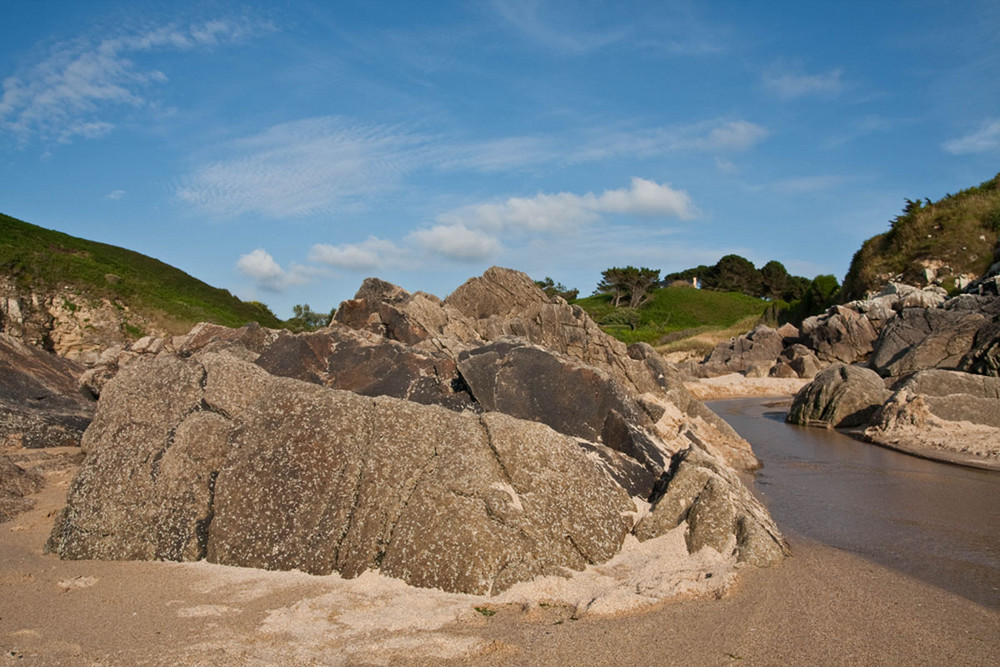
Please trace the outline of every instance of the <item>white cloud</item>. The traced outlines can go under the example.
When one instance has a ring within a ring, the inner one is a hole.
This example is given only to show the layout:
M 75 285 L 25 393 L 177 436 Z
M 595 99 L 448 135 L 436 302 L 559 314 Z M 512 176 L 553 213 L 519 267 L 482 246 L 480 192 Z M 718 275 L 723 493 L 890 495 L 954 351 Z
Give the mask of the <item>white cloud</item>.
M 841 78 L 843 69 L 838 68 L 822 74 L 809 75 L 800 73 L 800 67 L 795 67 L 792 72 L 783 66 L 777 66 L 764 74 L 763 78 L 765 87 L 782 99 L 789 100 L 805 96 L 818 96 L 828 98 L 836 97 L 844 90 L 845 85 Z
M 984 123 L 979 129 L 960 138 L 945 142 L 942 146 L 945 151 L 957 155 L 982 152 L 996 151 L 1000 150 L 1000 119 L 994 119 Z
M 257 249 L 249 253 L 241 256 L 237 262 L 236 266 L 240 273 L 254 280 L 258 287 L 267 291 L 278 292 L 282 291 L 288 287 L 303 284 L 319 273 L 314 269 L 297 264 L 293 264 L 289 270 L 283 269 L 273 258 L 269 253 L 262 249 Z
M 0 129 L 12 135 L 23 145 L 33 137 L 67 143 L 76 138 L 93 138 L 106 135 L 115 125 L 103 117 L 116 107 L 140 107 L 146 104 L 145 93 L 152 85 L 167 82 L 167 76 L 158 70 L 142 67 L 133 59 L 136 55 L 157 49 L 188 50 L 211 47 L 240 40 L 270 26 L 240 21 L 216 21 L 185 27 L 170 25 L 142 33 L 105 38 L 98 41 L 83 38 L 56 44 L 42 60 L 3 80 L 3 93 L 0 97 Z
M 635 177 L 628 189 L 608 190 L 600 195 L 567 193 L 549 194 L 541 193 L 530 198 L 513 197 L 502 203 L 488 203 L 464 207 L 441 215 L 437 220 L 448 227 L 463 226 L 472 229 L 486 230 L 496 233 L 540 232 L 545 233 L 562 232 L 597 220 L 602 213 L 630 214 L 646 217 L 677 217 L 688 220 L 698 213 L 687 192 L 672 189 L 669 185 Z
M 115 190 L 106 195 L 105 199 L 112 200 L 119 200 L 123 198 L 125 194 L 125 190 Z
M 366 271 L 384 268 L 389 262 L 397 261 L 401 259 L 405 253 L 394 242 L 370 236 L 366 241 L 354 244 L 342 244 L 338 245 L 320 244 L 313 245 L 308 256 L 309 261 L 349 270 L 358 271 Z
M 270 218 L 283 219 L 330 212 L 363 198 L 375 197 L 398 184 L 400 177 L 425 161 L 423 137 L 398 132 L 393 128 L 356 124 L 334 116 L 302 120 L 274 126 L 262 133 L 222 147 L 230 156 L 202 166 L 187 178 L 176 193 L 180 199 L 218 217 L 233 218 L 250 213 L 262 214 Z
M 410 233 L 407 239 L 428 252 L 463 261 L 485 260 L 496 255 L 501 251 L 500 241 L 482 231 L 467 228 L 463 223 L 436 225 L 428 229 L 420 229 Z

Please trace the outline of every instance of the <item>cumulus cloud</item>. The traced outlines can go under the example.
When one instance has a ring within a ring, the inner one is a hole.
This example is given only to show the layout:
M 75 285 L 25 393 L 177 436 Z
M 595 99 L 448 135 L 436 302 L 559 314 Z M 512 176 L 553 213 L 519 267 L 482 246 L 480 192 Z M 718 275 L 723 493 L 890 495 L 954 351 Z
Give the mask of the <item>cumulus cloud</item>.
M 844 90 L 845 85 L 842 79 L 842 69 L 838 68 L 825 73 L 812 75 L 800 73 L 796 67 L 792 72 L 781 66 L 777 66 L 764 74 L 763 79 L 766 88 L 784 100 L 789 100 L 807 96 L 818 96 L 828 98 L 836 97 Z
M 338 268 L 357 271 L 366 271 L 384 268 L 389 262 L 400 260 L 405 252 L 391 241 L 370 236 L 366 241 L 353 244 L 342 244 L 338 245 L 322 244 L 313 245 L 308 256 L 309 261 L 324 264 Z
M 977 130 L 957 139 L 945 142 L 942 146 L 945 151 L 957 155 L 994 151 L 1000 151 L 1000 119 L 995 119 L 986 122 Z
M 263 249 L 257 249 L 249 253 L 241 256 L 235 265 L 241 274 L 254 280 L 258 287 L 267 291 L 280 292 L 288 287 L 302 284 L 309 281 L 317 272 L 313 269 L 296 264 L 292 265 L 290 270 L 286 270 L 279 265 L 268 252 Z
M 530 198 L 513 197 L 502 203 L 488 203 L 464 207 L 441 215 L 437 220 L 449 227 L 463 227 L 496 233 L 539 232 L 549 233 L 565 231 L 597 220 L 602 213 L 630 214 L 646 217 L 674 217 L 689 219 L 696 215 L 697 210 L 688 194 L 681 190 L 674 190 L 669 185 L 635 177 L 628 189 L 607 190 L 600 195 L 566 193 L 550 194 L 540 193 Z
M 330 212 L 393 188 L 404 175 L 427 159 L 422 154 L 425 138 L 399 132 L 392 128 L 355 123 L 338 117 L 319 117 L 277 125 L 261 133 L 223 147 L 226 157 L 203 165 L 186 178 L 176 195 L 184 201 L 220 218 L 233 218 L 254 212 L 277 220 Z
M 502 247 L 499 240 L 482 231 L 468 228 L 462 223 L 436 225 L 427 229 L 415 230 L 406 238 L 429 253 L 442 255 L 449 258 L 464 261 L 485 260 L 498 254 Z
M 3 93 L 0 97 L 0 129 L 12 135 L 23 145 L 33 137 L 67 143 L 76 138 L 92 138 L 104 136 L 114 129 L 114 123 L 104 118 L 114 107 L 143 107 L 147 102 L 145 96 L 150 86 L 167 82 L 167 76 L 161 71 L 142 67 L 133 59 L 137 54 L 164 49 L 185 51 L 239 41 L 269 26 L 242 21 L 216 20 L 184 27 L 174 24 L 139 33 L 122 35 L 96 40 L 83 38 L 59 43 L 52 47 L 44 58 L 3 81 Z
M 592 193 L 578 194 L 566 192 L 553 194 L 540 193 L 532 197 L 512 197 L 503 202 L 477 204 L 456 209 L 437 216 L 435 225 L 412 232 L 406 239 L 426 252 L 466 261 L 489 259 L 503 250 L 502 239 L 508 237 L 576 232 L 582 227 L 598 221 L 606 214 L 689 219 L 698 213 L 689 195 L 666 184 L 636 177 L 632 179 L 630 187 L 605 191 L 599 195 Z

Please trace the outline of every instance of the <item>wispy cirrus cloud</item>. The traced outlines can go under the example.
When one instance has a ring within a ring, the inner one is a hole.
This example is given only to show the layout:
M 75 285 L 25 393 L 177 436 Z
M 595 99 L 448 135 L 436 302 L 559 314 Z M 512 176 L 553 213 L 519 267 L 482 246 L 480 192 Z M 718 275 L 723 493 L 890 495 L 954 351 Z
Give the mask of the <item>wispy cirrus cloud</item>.
M 946 151 L 955 155 L 1000 151 L 1000 119 L 992 119 L 986 121 L 976 130 L 969 133 L 962 137 L 945 142 L 941 147 Z
M 116 127 L 109 118 L 117 109 L 142 107 L 148 103 L 146 95 L 153 86 L 164 84 L 169 79 L 164 72 L 136 62 L 136 56 L 158 50 L 187 51 L 210 48 L 243 40 L 273 26 L 241 20 L 216 20 L 185 26 L 173 24 L 144 31 L 99 39 L 81 38 L 55 44 L 42 59 L 3 79 L 3 92 L 0 98 L 0 130 L 12 136 L 23 146 L 33 138 L 68 143 L 78 138 L 91 139 L 109 134 Z
M 186 178 L 176 194 L 181 200 L 219 218 L 233 218 L 249 213 L 257 213 L 273 219 L 285 219 L 330 212 L 361 199 L 373 197 L 396 186 L 404 175 L 427 161 L 427 138 L 388 127 L 362 124 L 336 117 L 320 117 L 276 125 L 257 135 L 230 143 L 220 148 L 225 157 L 202 165 Z
M 175 193 L 179 200 L 215 218 L 228 219 L 254 214 L 278 220 L 306 217 L 361 206 L 406 184 L 410 174 L 425 170 L 500 172 L 536 166 L 576 164 L 625 157 L 647 157 L 684 151 L 724 153 L 747 151 L 767 137 L 768 129 L 749 121 L 715 119 L 682 126 L 631 129 L 613 128 L 585 128 L 545 137 L 520 136 L 472 141 L 410 131 L 403 127 L 363 123 L 348 118 L 324 116 L 275 125 L 258 134 L 226 143 L 214 149 L 219 157 L 204 162 L 183 178 Z
M 490 5 L 500 22 L 540 49 L 566 56 L 584 56 L 610 47 L 639 50 L 664 56 L 703 56 L 724 52 L 723 29 L 700 20 L 685 3 L 648 3 L 627 7 L 562 3 L 551 0 L 493 0 Z
M 533 42 L 549 50 L 572 54 L 586 53 L 618 42 L 624 39 L 628 34 L 625 30 L 608 28 L 596 29 L 570 28 L 566 26 L 567 12 L 553 11 L 547 3 L 536 0 L 493 0 L 492 7 L 501 19 Z
M 845 90 L 846 85 L 842 78 L 843 70 L 839 68 L 817 74 L 807 74 L 803 72 L 801 65 L 781 63 L 772 67 L 763 74 L 763 82 L 766 88 L 783 100 L 791 100 L 803 97 L 816 96 L 830 99 L 838 96 Z

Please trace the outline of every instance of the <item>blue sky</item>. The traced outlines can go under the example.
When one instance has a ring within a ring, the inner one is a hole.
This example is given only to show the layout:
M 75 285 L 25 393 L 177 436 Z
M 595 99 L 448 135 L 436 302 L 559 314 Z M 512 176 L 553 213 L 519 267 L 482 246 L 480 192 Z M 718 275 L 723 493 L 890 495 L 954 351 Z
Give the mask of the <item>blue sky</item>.
M 797 275 L 844 274 L 861 241 L 886 229 L 907 198 L 936 198 L 986 180 L 1000 171 L 1000 2 L 560 2 L 507 0 L 458 2 L 61 2 L 6 0 L 0 6 L 0 211 L 35 224 L 147 253 L 244 298 L 262 300 L 284 318 L 298 302 L 326 311 L 351 295 L 371 275 L 442 296 L 494 263 L 592 292 L 604 268 L 629 264 L 675 272 L 737 252 L 759 265 L 776 258 Z

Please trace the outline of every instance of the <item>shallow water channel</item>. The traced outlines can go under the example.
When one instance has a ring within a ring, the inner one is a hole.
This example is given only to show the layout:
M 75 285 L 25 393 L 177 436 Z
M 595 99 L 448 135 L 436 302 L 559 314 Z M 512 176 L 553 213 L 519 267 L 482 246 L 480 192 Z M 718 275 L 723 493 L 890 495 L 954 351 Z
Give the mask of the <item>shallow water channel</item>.
M 995 609 L 1000 609 L 1000 473 L 938 463 L 863 443 L 835 431 L 785 425 L 786 407 L 767 407 L 773 400 L 755 398 L 712 402 L 707 404 L 749 441 L 764 467 L 756 473 L 755 486 L 783 531 L 855 553 L 880 564 L 896 569 Z

